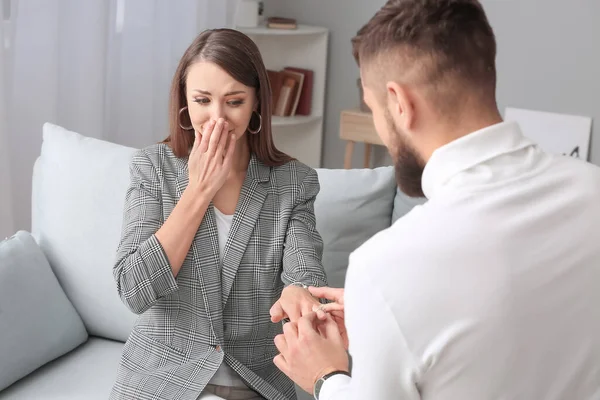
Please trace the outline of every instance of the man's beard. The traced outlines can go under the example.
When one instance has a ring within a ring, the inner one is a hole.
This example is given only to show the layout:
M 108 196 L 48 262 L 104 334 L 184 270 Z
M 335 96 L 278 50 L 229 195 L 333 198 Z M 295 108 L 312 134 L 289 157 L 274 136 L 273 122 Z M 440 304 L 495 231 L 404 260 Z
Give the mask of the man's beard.
M 425 164 L 405 135 L 396 126 L 388 110 L 385 110 L 385 117 L 388 129 L 391 133 L 392 141 L 392 148 L 388 149 L 394 163 L 396 181 L 398 186 L 403 193 L 410 197 L 425 197 L 422 187 L 422 177 Z

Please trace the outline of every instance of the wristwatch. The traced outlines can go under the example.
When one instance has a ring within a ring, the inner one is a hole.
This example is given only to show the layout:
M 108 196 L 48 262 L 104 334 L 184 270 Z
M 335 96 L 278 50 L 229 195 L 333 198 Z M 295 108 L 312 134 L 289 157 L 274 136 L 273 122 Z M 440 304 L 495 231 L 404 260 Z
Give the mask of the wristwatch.
M 339 370 L 341 371 L 335 371 L 325 375 L 317 380 L 315 383 L 314 388 L 314 396 L 315 400 L 319 400 L 319 395 L 322 387 L 325 381 L 331 377 L 337 375 L 345 375 L 351 377 L 350 373 L 343 371 Z

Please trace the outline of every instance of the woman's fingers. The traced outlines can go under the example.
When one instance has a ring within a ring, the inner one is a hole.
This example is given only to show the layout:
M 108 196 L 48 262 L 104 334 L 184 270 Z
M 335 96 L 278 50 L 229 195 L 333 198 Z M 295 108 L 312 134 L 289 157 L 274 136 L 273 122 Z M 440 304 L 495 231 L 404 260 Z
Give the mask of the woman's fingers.
M 216 123 L 216 121 L 212 120 L 205 126 L 203 133 L 202 132 L 202 137 L 198 150 L 200 154 L 202 154 L 206 153 L 208 149 L 209 141 L 210 137 Z
M 195 140 L 190 157 L 190 177 L 199 183 L 218 189 L 223 183 L 224 179 L 228 174 L 228 167 L 230 166 L 235 148 L 235 138 L 229 134 L 229 123 L 222 118 L 216 121 L 212 120 L 204 125 L 203 133 L 196 133 Z
M 216 153 L 218 146 L 219 141 L 223 132 L 225 123 L 224 119 L 220 118 L 219 119 L 210 134 L 208 149 L 207 153 L 210 157 L 214 157 Z
M 223 126 L 222 132 L 220 135 L 219 141 L 217 147 L 218 145 L 215 155 L 218 161 L 222 161 L 222 160 L 225 150 L 226 145 L 229 140 L 229 125 L 226 121 Z

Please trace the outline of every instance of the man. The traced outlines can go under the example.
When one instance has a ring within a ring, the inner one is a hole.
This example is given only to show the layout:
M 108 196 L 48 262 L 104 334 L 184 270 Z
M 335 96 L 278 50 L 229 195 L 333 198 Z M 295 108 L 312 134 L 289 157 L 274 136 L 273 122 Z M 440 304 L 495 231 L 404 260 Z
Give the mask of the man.
M 372 110 L 376 129 L 392 155 L 400 188 L 411 196 L 425 195 L 429 200 L 357 249 L 350 257 L 345 290 L 311 289 L 314 295 L 335 300 L 320 312 L 287 324 L 275 341 L 281 354 L 274 359 L 278 367 L 319 400 L 442 399 L 446 400 L 489 399 L 555 400 L 600 399 L 600 169 L 583 161 L 546 153 L 523 136 L 517 124 L 502 121 L 496 102 L 495 37 L 481 5 L 476 0 L 390 0 L 353 39 L 354 54 L 359 64 L 366 102 Z M 350 368 L 344 347 L 344 314 L 352 358 L 352 377 L 346 375 Z

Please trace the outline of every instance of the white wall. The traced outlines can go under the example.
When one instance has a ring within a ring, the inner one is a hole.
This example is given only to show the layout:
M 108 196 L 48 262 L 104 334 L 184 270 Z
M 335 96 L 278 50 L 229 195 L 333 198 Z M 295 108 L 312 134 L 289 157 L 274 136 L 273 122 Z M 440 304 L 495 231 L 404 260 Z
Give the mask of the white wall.
M 600 134 L 600 25 L 597 21 L 600 17 L 600 0 L 573 0 L 569 1 L 555 0 L 536 1 L 510 0 L 484 0 L 483 3 L 496 34 L 498 45 L 498 87 L 497 98 L 502 111 L 507 106 L 535 109 L 546 111 L 588 116 L 594 119 L 593 124 L 591 150 L 591 162 L 600 165 L 600 141 L 593 136 Z
M 594 140 L 594 135 L 600 132 L 600 26 L 597 22 L 600 18 L 600 0 L 482 0 L 497 37 L 498 47 L 498 101 L 502 112 L 506 106 L 511 106 L 587 116 L 594 118 L 591 148 L 591 161 L 600 165 L 600 139 Z M 266 15 L 276 14 L 296 18 L 302 23 L 325 26 L 331 30 L 323 159 L 325 167 L 339 167 L 343 166 L 344 144 L 339 138 L 339 110 L 358 106 L 358 90 L 355 84 L 358 71 L 351 54 L 350 40 L 359 28 L 384 4 L 386 0 L 298 0 L 294 1 L 266 0 Z M 360 166 L 362 162 L 362 146 L 356 146 L 354 166 Z M 378 164 L 390 162 L 380 149 L 376 158 Z

